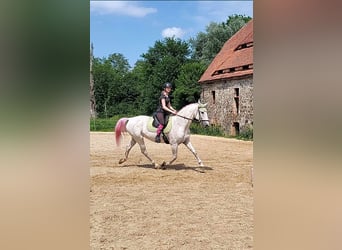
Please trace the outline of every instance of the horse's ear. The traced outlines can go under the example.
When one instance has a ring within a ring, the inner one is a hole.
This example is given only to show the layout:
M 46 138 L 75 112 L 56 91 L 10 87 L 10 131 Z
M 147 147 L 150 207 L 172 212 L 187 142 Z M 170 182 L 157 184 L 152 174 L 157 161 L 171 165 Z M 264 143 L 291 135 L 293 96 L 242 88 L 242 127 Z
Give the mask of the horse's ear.
M 202 103 L 200 99 L 198 101 L 198 105 L 199 103 L 202 107 L 206 107 L 208 103 Z

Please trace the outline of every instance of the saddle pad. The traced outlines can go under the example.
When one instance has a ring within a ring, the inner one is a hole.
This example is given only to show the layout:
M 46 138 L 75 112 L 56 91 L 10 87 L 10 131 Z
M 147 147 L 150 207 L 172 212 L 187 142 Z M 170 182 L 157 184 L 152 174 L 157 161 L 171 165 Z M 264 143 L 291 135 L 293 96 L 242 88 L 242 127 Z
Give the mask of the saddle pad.
M 156 132 L 157 130 L 157 128 L 153 127 L 152 122 L 153 124 L 153 117 L 150 117 L 147 123 L 147 127 L 148 131 L 152 132 Z M 170 116 L 166 128 L 163 129 L 165 130 L 163 130 L 165 134 L 169 133 L 172 127 L 172 124 L 173 118 L 174 117 Z

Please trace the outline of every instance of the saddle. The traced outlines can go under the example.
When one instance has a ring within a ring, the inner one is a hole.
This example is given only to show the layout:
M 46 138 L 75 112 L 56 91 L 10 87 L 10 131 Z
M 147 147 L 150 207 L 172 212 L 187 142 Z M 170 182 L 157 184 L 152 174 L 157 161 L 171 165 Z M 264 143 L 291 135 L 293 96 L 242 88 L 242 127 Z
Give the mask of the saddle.
M 148 131 L 156 133 L 157 132 L 157 128 L 160 123 L 158 120 L 156 116 L 156 113 L 154 113 L 152 117 L 150 117 L 148 121 L 147 126 Z M 166 135 L 170 132 L 172 127 L 172 122 L 173 118 L 172 116 L 168 116 L 166 120 L 166 125 L 163 130 L 162 133 L 163 138 L 166 144 L 170 144 L 169 143 L 168 139 Z
M 159 125 L 160 124 L 157 118 L 155 112 L 152 117 L 149 118 L 147 125 L 148 131 L 152 132 L 156 132 Z M 163 130 L 164 133 L 167 134 L 169 133 L 172 127 L 172 123 L 173 117 L 171 116 L 169 116 L 166 121 L 166 125 Z

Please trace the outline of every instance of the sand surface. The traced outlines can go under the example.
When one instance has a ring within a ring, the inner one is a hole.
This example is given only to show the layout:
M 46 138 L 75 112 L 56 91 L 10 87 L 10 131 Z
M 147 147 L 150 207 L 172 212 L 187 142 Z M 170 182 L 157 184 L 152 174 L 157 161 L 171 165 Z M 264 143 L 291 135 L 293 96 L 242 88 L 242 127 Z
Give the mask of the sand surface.
M 253 157 L 253 142 L 249 142 L 223 138 L 195 135 L 191 135 L 191 142 L 206 167 L 199 167 L 195 158 L 189 150 L 183 145 L 179 146 L 177 160 L 165 170 L 158 170 L 154 169 L 148 159 L 141 153 L 138 144 L 131 151 L 128 160 L 121 165 L 117 162 L 123 157 L 126 145 L 129 141 L 129 136 L 125 136 L 122 147 L 116 147 L 113 133 L 90 132 L 91 183 L 90 192 L 90 223 L 91 249 L 193 249 L 253 249 L 253 188 L 251 184 L 251 173 Z M 149 155 L 159 163 L 171 159 L 171 145 L 159 144 L 145 140 L 146 145 Z

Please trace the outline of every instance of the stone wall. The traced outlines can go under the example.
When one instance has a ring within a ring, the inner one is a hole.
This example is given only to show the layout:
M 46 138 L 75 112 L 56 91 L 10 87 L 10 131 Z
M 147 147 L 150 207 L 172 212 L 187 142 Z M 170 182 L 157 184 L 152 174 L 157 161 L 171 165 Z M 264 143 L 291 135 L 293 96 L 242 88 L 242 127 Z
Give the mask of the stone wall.
M 220 125 L 229 135 L 235 135 L 249 127 L 253 127 L 253 74 L 242 78 L 220 80 L 210 83 L 202 83 L 202 97 L 203 101 L 208 103 L 208 115 L 212 124 Z

